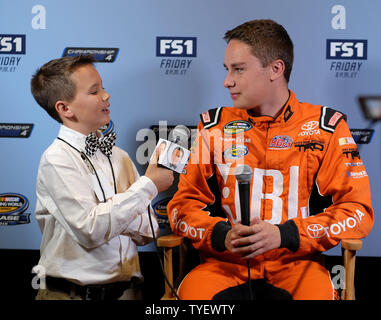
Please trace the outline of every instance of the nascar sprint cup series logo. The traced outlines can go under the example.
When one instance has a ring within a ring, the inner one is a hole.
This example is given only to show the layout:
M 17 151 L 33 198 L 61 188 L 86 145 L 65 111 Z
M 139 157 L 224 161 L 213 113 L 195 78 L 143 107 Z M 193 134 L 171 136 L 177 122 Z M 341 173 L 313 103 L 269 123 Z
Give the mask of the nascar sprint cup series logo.
M 26 224 L 30 223 L 30 214 L 23 214 L 28 209 L 29 203 L 28 199 L 24 196 L 20 194 L 14 193 L 4 193 L 0 195 L 0 226 L 15 225 L 22 224 Z
M 326 46 L 326 59 L 331 60 L 329 70 L 334 73 L 336 78 L 357 78 L 363 65 L 364 60 L 367 60 L 367 56 L 368 40 L 359 40 L 337 39 L 327 39 Z
M 0 34 L 0 72 L 15 72 L 17 67 L 20 65 L 21 59 L 21 55 L 26 55 L 26 35 L 20 34 Z
M 197 55 L 197 37 L 168 37 L 156 37 L 156 56 L 161 58 L 160 63 L 160 67 L 166 75 L 185 75 L 190 68 L 191 64 L 193 60 L 190 58 L 195 58 Z

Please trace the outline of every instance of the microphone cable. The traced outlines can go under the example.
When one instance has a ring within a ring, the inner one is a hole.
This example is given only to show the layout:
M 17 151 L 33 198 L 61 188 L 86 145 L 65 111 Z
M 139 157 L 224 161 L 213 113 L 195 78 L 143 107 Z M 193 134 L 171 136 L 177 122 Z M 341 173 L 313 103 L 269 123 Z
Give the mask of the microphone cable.
M 253 300 L 255 299 L 253 289 L 252 291 L 251 280 L 251 275 L 250 264 L 250 260 L 247 260 L 248 276 L 248 282 L 249 296 L 249 300 Z
M 171 290 L 173 295 L 175 296 L 177 300 L 181 300 L 177 294 L 176 290 L 173 286 L 169 281 L 165 273 L 162 259 L 160 255 L 158 246 L 157 245 L 157 239 L 154 231 L 151 214 L 151 208 L 149 204 L 148 207 L 148 213 L 150 225 L 151 230 L 154 241 L 154 243 L 156 251 L 160 265 L 162 273 L 164 277 L 165 282 L 167 283 Z M 248 276 L 248 284 L 249 296 L 249 300 L 254 300 L 255 298 L 252 288 L 251 283 L 251 275 L 250 264 L 250 260 L 247 260 Z

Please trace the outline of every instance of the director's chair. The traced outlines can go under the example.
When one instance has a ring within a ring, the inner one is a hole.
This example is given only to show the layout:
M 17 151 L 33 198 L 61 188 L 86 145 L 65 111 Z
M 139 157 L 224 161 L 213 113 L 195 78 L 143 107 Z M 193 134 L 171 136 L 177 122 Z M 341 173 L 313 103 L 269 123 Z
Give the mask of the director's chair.
M 164 252 L 164 272 L 170 284 L 165 283 L 165 293 L 161 300 L 175 300 L 176 298 L 172 292 L 171 285 L 176 291 L 178 286 L 174 283 L 173 274 L 174 276 L 173 267 L 173 249 L 179 246 L 179 268 L 178 283 L 186 274 L 186 257 L 188 250 L 187 240 L 180 236 L 174 234 L 170 234 L 159 237 L 157 243 L 158 247 L 162 247 Z M 341 300 L 355 300 L 355 289 L 354 284 L 355 268 L 356 252 L 362 249 L 362 240 L 352 239 L 346 239 L 341 241 L 343 261 L 345 272 L 345 286 L 341 293 Z

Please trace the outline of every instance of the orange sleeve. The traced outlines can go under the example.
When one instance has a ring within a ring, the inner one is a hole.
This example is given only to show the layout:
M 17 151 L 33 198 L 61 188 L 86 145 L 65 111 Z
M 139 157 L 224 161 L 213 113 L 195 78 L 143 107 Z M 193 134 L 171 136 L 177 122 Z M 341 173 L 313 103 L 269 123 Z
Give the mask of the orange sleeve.
M 216 253 L 215 249 L 212 244 L 212 233 L 218 223 L 227 233 L 228 225 L 227 219 L 214 215 L 209 209 L 216 201 L 216 195 L 210 187 L 209 181 L 215 178 L 216 173 L 213 164 L 213 148 L 209 147 L 213 145 L 213 138 L 209 136 L 208 130 L 203 129 L 201 122 L 198 127 L 198 131 L 194 147 L 192 149 L 186 174 L 181 174 L 179 182 L 178 189 L 173 198 L 168 204 L 168 216 L 172 231 L 177 234 L 190 238 L 195 248 L 204 251 L 211 251 Z M 222 233 L 218 232 L 219 236 Z M 216 210 L 222 210 L 221 208 Z
M 299 253 L 306 253 L 317 250 L 324 251 L 336 246 L 341 240 L 350 238 L 359 239 L 367 236 L 373 226 L 374 218 L 371 202 L 369 179 L 355 143 L 352 138 L 350 131 L 345 121 L 341 121 L 336 128 L 329 142 L 327 151 L 322 161 L 315 180 L 320 194 L 324 196 L 332 196 L 332 204 L 322 212 L 306 218 L 297 218 L 293 219 L 299 231 L 300 242 Z

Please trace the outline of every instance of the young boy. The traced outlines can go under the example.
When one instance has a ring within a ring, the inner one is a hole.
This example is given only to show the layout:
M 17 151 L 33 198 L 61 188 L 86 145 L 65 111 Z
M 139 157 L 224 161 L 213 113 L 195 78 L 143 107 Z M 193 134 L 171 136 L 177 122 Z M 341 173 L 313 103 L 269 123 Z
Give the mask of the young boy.
M 47 289 L 40 289 L 36 299 L 93 299 L 98 300 L 138 298 L 137 284 L 141 282 L 142 276 L 140 270 L 137 246 L 152 240 L 149 216 L 150 201 L 160 192 L 165 190 L 173 183 L 173 173 L 169 170 L 159 167 L 153 160 L 149 165 L 144 176 L 140 177 L 128 154 L 114 145 L 115 141 L 115 134 L 110 134 L 105 137 L 97 129 L 110 122 L 110 95 L 104 90 L 101 77 L 93 65 L 94 60 L 90 55 L 77 57 L 66 57 L 50 61 L 37 71 L 31 81 L 32 94 L 41 107 L 46 110 L 51 117 L 62 124 L 57 137 L 52 144 L 43 154 L 39 166 L 36 189 L 37 201 L 35 213 L 42 233 L 41 254 L 39 264 L 45 268 Z M 155 218 L 151 215 L 154 230 L 157 232 L 158 228 Z
M 177 192 L 168 205 L 168 215 L 173 231 L 191 239 L 194 246 L 200 251 L 202 263 L 188 274 L 179 288 L 179 296 L 183 299 L 242 299 L 253 297 L 260 299 L 335 299 L 335 292 L 328 272 L 321 263 L 321 252 L 330 249 L 346 238 L 363 238 L 370 232 L 373 222 L 369 182 L 364 166 L 342 113 L 326 107 L 299 102 L 288 86 L 293 60 L 293 44 L 286 31 L 282 26 L 270 20 L 254 20 L 243 24 L 226 33 L 225 67 L 228 72 L 223 84 L 229 91 L 235 107 L 226 107 L 210 110 L 202 114 L 195 146 L 192 151 L 186 174 L 181 176 Z M 250 200 L 251 226 L 241 225 L 241 214 L 237 181 L 234 174 L 236 166 L 244 163 L 252 168 Z M 319 209 L 312 204 L 313 189 L 332 200 L 333 204 Z M 251 288 L 248 284 L 247 260 L 250 264 Z

